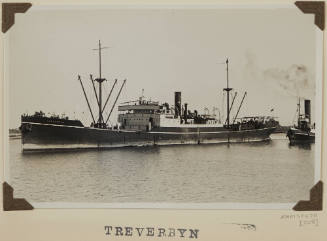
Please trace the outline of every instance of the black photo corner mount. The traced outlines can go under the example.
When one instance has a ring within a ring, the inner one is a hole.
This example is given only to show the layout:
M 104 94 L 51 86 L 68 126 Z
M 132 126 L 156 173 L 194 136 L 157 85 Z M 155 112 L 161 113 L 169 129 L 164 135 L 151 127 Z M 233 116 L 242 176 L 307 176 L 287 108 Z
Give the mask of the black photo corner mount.
M 314 14 L 315 16 L 314 21 L 315 25 L 321 29 L 323 31 L 324 31 L 325 25 L 325 1 L 296 1 L 295 4 L 303 13 L 308 14 Z
M 15 21 L 15 13 L 24 13 L 33 5 L 30 3 L 2 3 L 2 32 L 5 33 L 14 25 Z
M 14 195 L 14 189 L 6 182 L 4 182 L 3 185 L 3 210 L 5 211 L 9 211 L 28 210 L 33 210 L 34 208 L 30 203 L 23 198 L 14 198 L 13 193 Z
M 320 181 L 310 189 L 310 200 L 302 200 L 298 202 L 297 203 L 293 208 L 294 211 L 322 211 L 323 209 L 323 183 L 324 182 Z

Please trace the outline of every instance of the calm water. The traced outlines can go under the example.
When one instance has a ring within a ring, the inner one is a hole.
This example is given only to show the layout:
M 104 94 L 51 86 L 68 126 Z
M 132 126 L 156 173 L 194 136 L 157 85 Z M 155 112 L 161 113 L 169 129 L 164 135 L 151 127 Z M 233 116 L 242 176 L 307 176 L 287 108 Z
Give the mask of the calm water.
M 15 188 L 15 197 L 23 197 L 32 202 L 128 202 L 265 202 L 295 202 L 301 199 L 309 199 L 309 189 L 314 185 L 314 143 L 310 146 L 289 146 L 284 134 L 274 135 L 271 142 L 234 144 L 196 145 L 153 147 L 140 147 L 108 150 L 102 151 L 88 151 L 56 153 L 21 154 L 21 148 L 20 139 L 10 139 L 10 184 Z

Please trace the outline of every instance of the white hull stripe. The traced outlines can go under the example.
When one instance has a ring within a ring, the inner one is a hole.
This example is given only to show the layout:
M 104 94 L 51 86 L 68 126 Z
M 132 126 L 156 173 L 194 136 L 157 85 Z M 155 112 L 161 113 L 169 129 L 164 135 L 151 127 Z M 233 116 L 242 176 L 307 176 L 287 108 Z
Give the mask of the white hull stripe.
M 310 135 L 303 133 L 294 133 L 294 135 L 297 135 L 309 137 L 315 137 L 315 135 L 313 134 L 308 134 Z
M 53 126 L 65 128 L 73 128 L 86 129 L 93 130 L 91 129 L 97 130 L 114 132 L 118 132 L 135 133 L 142 133 L 161 134 L 210 134 L 229 133 L 236 133 L 240 132 L 240 131 L 220 131 L 210 132 L 206 131 L 188 132 L 163 132 L 159 131 L 155 132 L 153 131 L 145 132 L 129 130 L 117 130 L 105 129 L 90 127 L 70 126 L 63 125 L 49 124 L 42 123 L 28 122 L 23 122 L 21 123 L 28 124 L 36 125 Z M 260 129 L 244 130 L 241 130 L 241 132 L 250 132 L 268 130 L 273 128 L 264 128 Z M 207 127 L 203 127 L 201 128 L 205 128 Z
M 69 128 L 86 129 L 91 129 L 104 131 L 121 132 L 138 132 L 136 131 L 122 130 L 120 129 L 121 130 L 113 129 L 115 130 L 109 129 L 105 129 L 92 127 L 88 127 L 82 126 L 84 127 L 78 126 L 71 126 L 65 125 L 49 124 L 33 122 L 20 122 L 23 124 L 39 125 L 48 126 L 53 126 L 65 128 Z
M 234 133 L 247 132 L 251 132 L 267 130 L 272 129 L 270 128 L 263 128 L 261 129 L 246 130 L 236 131 L 216 131 L 210 132 L 206 131 L 192 132 L 151 132 L 151 131 L 148 133 L 161 134 L 211 134 L 228 133 Z
M 176 145 L 181 145 L 198 144 L 197 140 L 193 140 L 195 141 L 187 141 L 183 142 L 179 141 L 179 142 L 174 141 L 160 142 L 152 143 L 154 142 L 141 142 L 137 143 L 115 144 L 112 145 L 108 144 L 103 144 L 99 145 L 95 144 L 55 144 L 57 145 L 51 144 L 46 144 L 42 145 L 34 144 L 23 144 L 23 150 L 26 151 L 48 150 L 61 149 L 100 149 L 109 148 L 132 147 L 140 147 L 157 145 L 161 146 Z M 231 140 L 230 141 L 226 140 L 205 140 L 200 144 L 207 144 L 232 143 L 237 143 L 258 142 L 270 140 L 270 138 L 265 138 L 263 139 L 250 139 L 245 141 Z

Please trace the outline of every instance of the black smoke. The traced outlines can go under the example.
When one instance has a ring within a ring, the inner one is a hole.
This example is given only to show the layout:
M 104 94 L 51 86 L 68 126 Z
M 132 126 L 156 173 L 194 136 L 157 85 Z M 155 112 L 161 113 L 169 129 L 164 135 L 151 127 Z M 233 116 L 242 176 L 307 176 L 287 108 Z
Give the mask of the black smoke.
M 305 65 L 294 64 L 286 69 L 273 68 L 269 69 L 263 71 L 263 79 L 270 84 L 277 90 L 281 90 L 285 94 L 297 97 L 312 98 L 315 93 L 315 86 L 313 78 Z

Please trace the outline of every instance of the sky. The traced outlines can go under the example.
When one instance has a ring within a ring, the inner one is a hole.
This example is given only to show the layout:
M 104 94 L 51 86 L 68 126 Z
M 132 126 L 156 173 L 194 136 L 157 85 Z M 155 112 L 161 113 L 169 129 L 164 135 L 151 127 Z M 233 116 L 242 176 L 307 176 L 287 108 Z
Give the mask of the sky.
M 103 46 L 110 47 L 102 52 L 102 76 L 108 80 L 104 84 L 104 100 L 109 92 L 114 80 L 119 79 L 105 113 L 109 112 L 123 80 L 127 81 L 117 103 L 138 99 L 144 88 L 144 96 L 154 101 L 174 103 L 174 91 L 182 91 L 182 103 L 188 102 L 189 109 L 203 113 L 206 107 L 212 112 L 213 107 L 219 108 L 222 115 L 226 116 L 226 102 L 223 90 L 226 86 L 226 70 L 225 59 L 229 57 L 229 77 L 230 85 L 237 94 L 231 116 L 234 116 L 245 91 L 248 92 L 238 117 L 256 115 L 272 115 L 278 117 L 281 124 L 288 125 L 294 122 L 299 97 L 311 99 L 313 116 L 315 112 L 314 98 L 315 94 L 315 27 L 312 14 L 303 14 L 297 7 L 289 9 L 82 9 L 37 10 L 32 7 L 26 14 L 16 14 L 14 26 L 9 30 L 8 47 L 5 51 L 9 59 L 9 89 L 10 128 L 17 128 L 20 124 L 20 116 L 24 113 L 32 114 L 41 110 L 46 113 L 65 114 L 71 118 L 78 118 L 88 127 L 92 121 L 77 75 L 81 76 L 95 116 L 97 112 L 95 99 L 89 75 L 98 76 L 98 52 L 94 51 L 100 39 Z M 110 119 L 110 123 L 117 123 L 117 105 Z

